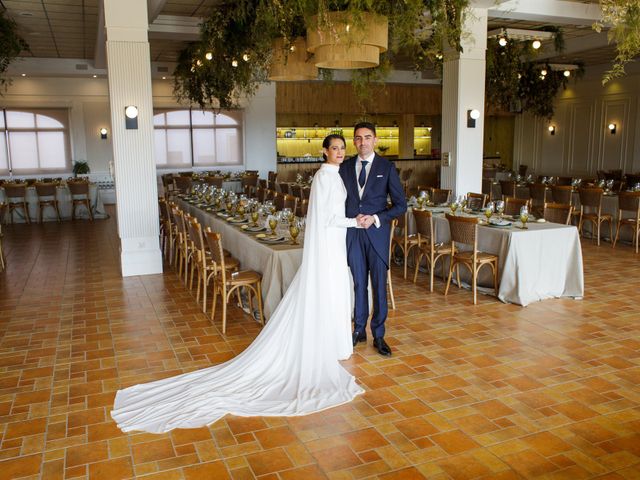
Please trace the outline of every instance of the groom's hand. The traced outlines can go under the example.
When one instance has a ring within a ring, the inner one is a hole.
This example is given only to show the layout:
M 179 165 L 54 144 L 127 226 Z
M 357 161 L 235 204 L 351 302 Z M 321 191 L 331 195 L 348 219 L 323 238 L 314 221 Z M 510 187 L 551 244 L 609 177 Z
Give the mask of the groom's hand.
M 364 215 L 360 221 L 360 226 L 363 228 L 367 229 L 376 222 L 373 216 L 368 215 Z

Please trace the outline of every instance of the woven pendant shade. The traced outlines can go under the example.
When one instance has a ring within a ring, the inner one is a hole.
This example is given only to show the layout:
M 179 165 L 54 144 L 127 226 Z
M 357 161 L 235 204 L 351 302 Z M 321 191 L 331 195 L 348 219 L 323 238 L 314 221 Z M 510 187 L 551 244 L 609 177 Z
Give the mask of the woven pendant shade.
M 307 46 L 304 38 L 298 36 L 287 53 L 284 38 L 277 38 L 273 44 L 273 56 L 269 72 L 269 80 L 276 81 L 295 81 L 312 80 L 316 79 L 318 75 L 318 71 L 312 59 L 308 60 Z
M 319 26 L 317 16 L 313 18 L 307 31 L 307 48 L 309 52 L 314 53 L 316 67 L 332 69 L 350 69 L 371 68 L 379 65 L 379 54 L 385 52 L 388 46 L 388 17 L 364 12 L 355 25 L 353 19 L 347 12 L 329 12 L 326 16 L 326 26 Z

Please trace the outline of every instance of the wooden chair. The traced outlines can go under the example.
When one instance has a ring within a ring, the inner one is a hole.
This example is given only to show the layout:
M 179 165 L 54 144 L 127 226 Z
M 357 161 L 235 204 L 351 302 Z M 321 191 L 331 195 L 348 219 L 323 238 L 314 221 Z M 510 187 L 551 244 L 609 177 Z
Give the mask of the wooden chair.
M 605 222 L 609 222 L 610 240 L 613 241 L 613 218 L 611 214 L 603 214 L 601 205 L 604 192 L 601 188 L 593 187 L 591 188 L 582 188 L 578 189 L 581 204 L 578 227 L 579 231 L 583 234 L 583 227 L 586 222 L 591 222 L 597 234 L 597 245 L 600 246 L 600 238 L 601 224 Z M 587 213 L 586 209 L 594 210 L 591 212 Z
M 311 188 L 309 187 L 303 187 L 302 190 L 302 198 L 305 199 L 309 200 Z
M 512 180 L 500 180 L 501 193 L 502 197 L 516 197 L 516 182 Z
M 450 203 L 451 189 L 445 189 L 431 188 L 431 202 L 437 205 L 446 203 Z
M 23 212 L 26 223 L 30 223 L 30 218 L 28 206 L 26 198 L 26 192 L 27 184 L 25 183 L 18 184 L 10 183 L 5 183 L 3 186 L 7 200 L 8 211 L 10 220 L 10 223 L 13 223 L 13 211 L 21 209 Z
M 545 203 L 543 213 L 543 218 L 549 222 L 569 225 L 571 222 L 573 208 L 570 204 Z
M 414 248 L 418 246 L 418 236 L 415 234 L 409 234 L 408 232 L 407 223 L 408 215 L 406 212 L 396 219 L 395 227 L 391 231 L 391 246 L 392 252 L 397 247 L 402 251 L 403 259 L 403 279 L 407 278 L 408 259 L 410 251 Z
M 413 283 L 416 283 L 420 263 L 425 257 L 430 276 L 429 287 L 430 292 L 433 292 L 434 272 L 438 260 L 451 255 L 451 244 L 436 244 L 432 213 L 431 211 L 423 211 L 413 210 L 414 218 L 415 218 L 419 252 L 415 265 Z M 442 260 L 442 278 L 445 279 L 445 264 Z
M 559 186 L 571 186 L 573 178 L 569 176 L 558 176 L 556 180 L 556 185 Z
M 618 216 L 616 234 L 613 244 L 614 249 L 618 240 L 621 228 L 627 226 L 631 228 L 633 233 L 632 238 L 632 245 L 635 245 L 635 251 L 637 254 L 639 250 L 640 230 L 640 192 L 620 192 L 618 196 Z M 625 218 L 622 214 L 626 211 L 632 212 L 633 216 Z
M 393 235 L 390 235 L 389 248 L 388 263 L 389 267 L 387 271 L 387 286 L 392 308 L 394 310 L 396 309 L 395 302 L 395 298 L 393 290 L 392 278 L 391 273 L 391 263 L 393 248 Z M 393 219 L 391 225 L 391 232 L 394 232 L 397 227 L 398 223 L 398 219 Z M 406 263 L 405 265 L 405 273 L 406 271 Z M 406 279 L 406 272 L 405 277 Z
M 492 200 L 493 194 L 493 179 L 489 178 L 483 178 L 482 181 L 482 193 L 486 195 L 489 200 Z
M 274 190 L 268 189 L 265 192 L 265 194 L 264 201 L 270 200 L 275 202 L 275 198 L 277 194 L 278 193 Z
M 291 184 L 290 189 L 290 193 L 295 196 L 301 200 L 303 199 L 302 187 L 299 185 L 295 184 Z
M 256 187 L 258 186 L 258 177 L 257 170 L 255 174 L 248 174 L 249 170 L 246 175 L 242 177 L 241 182 L 241 184 L 243 188 L 247 186 Z
M 527 206 L 529 208 L 529 199 L 521 199 L 513 197 L 505 197 L 504 202 L 505 200 L 505 204 L 504 215 L 510 216 L 519 215 L 520 211 L 523 206 Z
M 189 258 L 190 256 L 189 242 L 187 230 L 187 220 L 184 218 L 188 215 L 176 207 L 172 209 L 173 220 L 176 226 L 176 254 L 174 260 L 178 269 L 178 275 L 181 279 L 184 271 L 184 276 L 183 283 L 187 286 Z
M 467 208 L 474 210 L 480 210 L 484 208 L 488 199 L 488 195 L 483 193 L 475 193 L 469 192 L 467 195 Z
M 174 191 L 183 194 L 187 193 L 191 187 L 193 181 L 191 176 L 185 176 L 181 175 L 173 178 L 174 187 Z
M 278 183 L 277 185 L 280 192 L 284 194 L 291 194 L 290 187 L 289 183 L 285 183 L 287 182 L 283 183 Z
M 59 209 L 59 203 L 57 199 L 57 192 L 58 184 L 53 182 L 48 183 L 36 183 L 35 187 L 38 199 L 39 213 L 39 222 L 43 223 L 43 214 L 44 208 L 49 207 L 54 208 L 58 222 L 62 221 L 61 220 Z
M 268 174 L 268 179 L 266 179 L 270 182 L 274 182 L 275 183 L 277 179 L 278 173 L 274 171 L 269 171 Z
M 160 197 L 159 202 L 160 226 L 160 245 L 163 256 L 167 258 L 170 264 L 171 260 L 174 238 L 173 235 L 173 228 L 170 215 L 168 202 L 164 199 Z
M 570 186 L 555 185 L 551 187 L 551 194 L 553 203 L 566 204 L 573 205 L 572 196 L 573 188 Z
M 529 186 L 531 208 L 533 213 L 539 216 L 542 211 L 543 213 L 547 200 L 547 188 L 545 184 L 539 183 L 534 183 Z
M 258 187 L 256 190 L 256 199 L 261 203 L 265 201 L 266 192 L 267 190 L 261 187 Z
M 278 186 L 276 182 L 274 181 L 269 180 L 268 183 L 268 188 L 273 191 L 276 192 L 278 192 Z
M 625 181 L 627 188 L 632 189 L 636 184 L 640 183 L 640 174 L 626 174 L 625 179 Z
M 287 194 L 286 193 L 283 197 L 283 209 L 288 208 L 295 214 L 297 207 L 298 198 L 295 196 Z
M 479 251 L 477 247 L 477 237 L 478 219 L 474 217 L 465 217 L 446 214 L 450 229 L 451 235 L 451 259 L 445 294 L 447 296 L 454 268 L 456 269 L 456 275 L 459 289 L 461 286 L 459 272 L 459 266 L 464 265 L 469 269 L 472 275 L 471 283 L 473 294 L 473 303 L 477 305 L 477 277 L 479 272 L 483 266 L 488 265 L 492 268 L 494 279 L 494 288 L 496 296 L 498 295 L 498 256 Z M 456 251 L 456 243 L 473 246 L 471 251 Z
M 249 198 L 255 198 L 256 194 L 256 187 L 255 187 L 251 185 L 245 185 L 243 188 L 243 193 Z
M 89 182 L 68 182 L 67 186 L 68 186 L 71 196 L 72 202 L 72 220 L 75 220 L 76 206 L 83 206 L 87 209 L 90 220 L 93 221 L 93 214 L 90 202 L 89 193 Z
M 299 217 L 305 217 L 307 216 L 309 200 L 305 199 L 304 199 L 297 203 L 298 206 L 296 215 Z
M 262 188 L 266 190 L 268 187 L 268 183 L 266 179 L 258 179 L 258 187 Z
M 231 296 L 241 288 L 246 287 L 248 291 L 249 307 L 253 314 L 253 306 L 252 293 L 257 299 L 260 320 L 264 326 L 264 316 L 262 308 L 261 285 L 262 276 L 258 273 L 250 270 L 231 273 L 227 271 L 222 245 L 221 235 L 215 232 L 205 231 L 205 238 L 211 253 L 211 258 L 215 265 L 216 270 L 213 276 L 213 294 L 211 312 L 211 318 L 214 319 L 218 294 L 220 294 L 222 302 L 222 333 L 226 334 L 226 327 L 227 305 Z
M 274 195 L 273 202 L 277 210 L 280 211 L 284 208 L 284 200 L 285 194 L 279 193 L 276 192 Z
M 209 185 L 213 186 L 217 188 L 222 188 L 224 180 L 224 177 L 220 176 L 209 176 L 205 177 L 204 182 Z

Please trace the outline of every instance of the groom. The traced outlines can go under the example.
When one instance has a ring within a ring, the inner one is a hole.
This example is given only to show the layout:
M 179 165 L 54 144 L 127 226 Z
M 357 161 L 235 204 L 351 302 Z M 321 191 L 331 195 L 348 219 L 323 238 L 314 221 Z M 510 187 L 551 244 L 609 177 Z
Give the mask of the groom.
M 373 292 L 373 314 L 369 325 L 374 339 L 373 345 L 382 356 L 391 356 L 391 350 L 384 339 L 387 311 L 387 275 L 389 255 L 390 225 L 393 219 L 403 214 L 407 208 L 404 192 L 395 167 L 391 162 L 375 154 L 374 149 L 377 143 L 375 124 L 362 122 L 354 126 L 354 143 L 359 155 L 343 162 L 340 168 L 340 174 L 347 189 L 346 210 L 346 217 L 359 217 L 360 226 L 365 228 L 347 228 L 347 255 L 354 282 L 355 292 L 354 329 L 352 338 L 354 347 L 359 342 L 366 342 L 366 324 L 369 316 L 368 281 L 371 276 Z M 391 200 L 391 206 L 388 206 L 388 196 Z

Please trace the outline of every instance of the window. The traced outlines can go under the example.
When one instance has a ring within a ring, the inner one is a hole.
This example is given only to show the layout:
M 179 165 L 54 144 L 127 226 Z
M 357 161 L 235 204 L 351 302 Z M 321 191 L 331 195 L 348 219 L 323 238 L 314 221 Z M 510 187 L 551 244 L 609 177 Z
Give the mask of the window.
M 2 137 L 0 148 L 0 174 L 27 174 L 50 173 L 71 171 L 68 125 L 68 109 L 51 109 L 23 110 L 5 109 L 0 112 L 0 130 Z
M 242 154 L 242 111 L 225 111 L 216 115 L 211 112 L 190 109 L 188 110 L 156 110 L 154 117 L 154 138 L 156 166 L 163 168 L 183 168 L 207 166 L 240 165 L 243 163 Z

